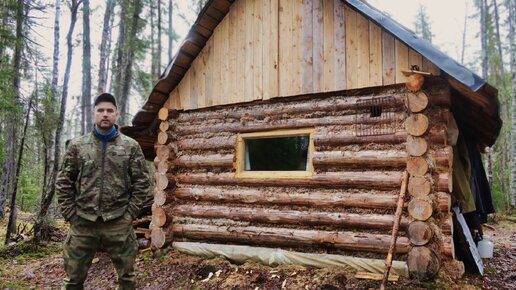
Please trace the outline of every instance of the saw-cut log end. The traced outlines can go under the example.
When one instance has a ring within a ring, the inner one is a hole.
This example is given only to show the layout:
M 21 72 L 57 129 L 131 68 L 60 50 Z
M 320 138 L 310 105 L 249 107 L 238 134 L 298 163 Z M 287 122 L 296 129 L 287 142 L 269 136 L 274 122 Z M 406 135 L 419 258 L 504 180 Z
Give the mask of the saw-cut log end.
M 411 217 L 412 217 L 417 220 L 424 221 L 425 221 L 431 217 L 433 212 L 432 205 L 431 203 L 425 200 L 417 198 L 414 198 L 409 202 L 408 207 L 408 211 Z
M 411 74 L 406 80 L 406 86 L 410 91 L 415 92 L 419 91 L 423 85 L 424 83 L 424 76 L 420 74 Z
M 428 223 L 420 221 L 415 221 L 411 223 L 410 222 L 408 229 L 408 236 L 410 241 L 413 245 L 420 246 L 426 245 L 431 239 L 433 235 L 433 231 L 431 227 Z
M 409 135 L 408 137 L 407 135 L 407 143 L 406 145 L 408 154 L 412 156 L 418 157 L 421 156 L 427 152 L 428 148 L 428 144 L 425 139 L 421 137 L 417 137 Z
M 413 114 L 411 115 L 405 120 L 404 125 L 405 129 L 407 133 L 413 136 L 421 136 L 427 132 L 429 125 L 429 121 L 427 117 L 423 114 L 417 113 L 418 114 Z
M 416 246 L 411 249 L 408 254 L 407 261 L 410 276 L 422 280 L 428 280 L 434 277 L 438 272 L 440 267 L 440 263 L 438 258 L 434 251 L 426 247 L 422 246 Z
M 408 93 L 406 101 L 406 105 L 409 110 L 413 113 L 417 113 L 422 111 L 427 108 L 429 101 L 428 96 L 422 91 L 418 91 L 420 92 L 412 93 Z

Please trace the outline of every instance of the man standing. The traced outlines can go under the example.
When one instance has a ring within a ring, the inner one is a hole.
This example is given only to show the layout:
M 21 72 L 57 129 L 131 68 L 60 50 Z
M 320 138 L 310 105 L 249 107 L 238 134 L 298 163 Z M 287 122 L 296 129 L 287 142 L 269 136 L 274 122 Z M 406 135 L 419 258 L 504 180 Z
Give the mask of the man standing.
M 149 196 L 150 183 L 143 153 L 138 143 L 134 140 L 119 133 L 119 126 L 115 124 L 119 116 L 115 99 L 111 94 L 103 93 L 95 99 L 93 116 L 95 124 L 92 132 L 72 140 L 69 145 L 56 181 L 56 190 L 63 217 L 70 222 L 70 229 L 64 245 L 64 266 L 67 276 L 64 281 L 64 289 L 82 289 L 95 253 L 100 250 L 107 252 L 117 272 L 119 289 L 135 289 L 134 261 L 139 248 L 132 226 L 132 220 L 138 216 L 140 209 Z

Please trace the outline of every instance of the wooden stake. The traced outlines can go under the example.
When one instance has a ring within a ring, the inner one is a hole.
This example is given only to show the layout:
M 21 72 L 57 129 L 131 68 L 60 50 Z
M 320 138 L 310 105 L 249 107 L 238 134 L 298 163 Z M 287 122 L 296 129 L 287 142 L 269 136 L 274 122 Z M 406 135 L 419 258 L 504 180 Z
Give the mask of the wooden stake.
M 392 231 L 391 241 L 385 263 L 384 274 L 381 286 L 381 289 L 385 289 L 389 277 L 389 273 L 392 265 L 393 254 L 396 248 L 396 244 L 400 223 L 401 217 L 403 210 L 405 198 L 407 187 L 408 176 L 408 172 L 405 170 L 403 174 L 401 188 L 396 211 L 394 223 Z

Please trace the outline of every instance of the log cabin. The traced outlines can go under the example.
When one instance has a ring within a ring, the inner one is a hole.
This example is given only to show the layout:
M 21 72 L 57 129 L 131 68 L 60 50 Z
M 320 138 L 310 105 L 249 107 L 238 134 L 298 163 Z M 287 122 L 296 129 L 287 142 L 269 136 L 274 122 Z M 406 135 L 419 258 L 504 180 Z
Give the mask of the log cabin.
M 283 251 L 331 265 L 339 265 L 339 257 L 351 257 L 351 264 L 364 263 L 359 269 L 382 273 L 386 253 L 394 255 L 393 273 L 419 278 L 431 278 L 446 264 L 461 266 L 455 259 L 451 210 L 453 151 L 448 141 L 448 130 L 451 117 L 462 120 L 461 130 L 474 132 L 479 148 L 493 145 L 501 128 L 497 90 L 481 78 L 367 3 L 357 0 L 209 0 L 144 105 L 133 119 L 133 126 L 124 128 L 123 132 L 139 141 L 147 158 L 155 163 L 154 201 L 149 229 L 152 247 L 156 249 L 171 246 L 193 253 L 195 248 L 219 253 L 232 259 L 229 253 L 251 256 L 266 249 Z M 392 244 L 393 228 L 398 228 L 396 243 Z

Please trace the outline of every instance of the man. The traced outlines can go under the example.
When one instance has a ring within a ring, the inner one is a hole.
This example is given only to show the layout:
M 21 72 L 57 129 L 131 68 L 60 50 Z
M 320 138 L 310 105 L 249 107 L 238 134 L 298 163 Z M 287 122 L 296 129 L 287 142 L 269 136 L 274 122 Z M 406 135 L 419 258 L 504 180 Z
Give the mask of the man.
M 132 220 L 138 216 L 141 206 L 148 198 L 150 185 L 144 157 L 141 148 L 135 140 L 119 133 L 119 126 L 115 124 L 119 116 L 115 99 L 111 94 L 103 93 L 95 99 L 93 116 L 95 124 L 92 132 L 72 140 L 69 144 L 56 183 L 56 190 L 63 217 L 70 222 L 70 229 L 64 245 L 64 266 L 67 276 L 64 280 L 64 289 L 82 289 L 96 251 L 103 250 L 107 252 L 117 272 L 119 289 L 135 289 L 134 263 L 138 248 L 136 237 L 132 227 Z

